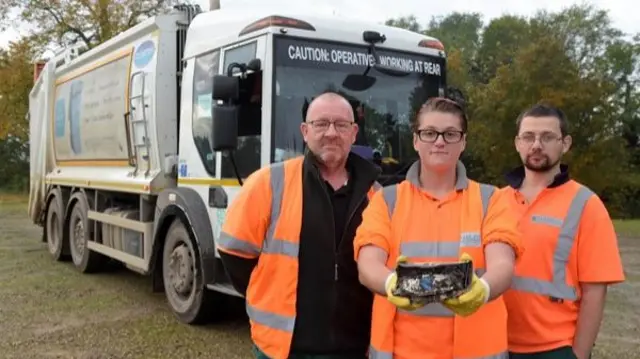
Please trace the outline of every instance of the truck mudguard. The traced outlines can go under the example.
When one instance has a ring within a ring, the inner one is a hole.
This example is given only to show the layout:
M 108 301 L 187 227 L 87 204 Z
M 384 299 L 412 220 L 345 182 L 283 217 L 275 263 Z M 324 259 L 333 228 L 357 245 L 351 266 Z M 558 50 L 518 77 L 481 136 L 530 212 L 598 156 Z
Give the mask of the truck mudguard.
M 155 265 L 157 256 L 161 255 L 164 242 L 164 236 L 172 222 L 172 218 L 178 218 L 182 220 L 197 246 L 200 256 L 205 284 L 213 284 L 215 275 L 215 264 L 216 260 L 215 253 L 215 244 L 212 227 L 207 208 L 202 199 L 196 191 L 190 188 L 179 187 L 165 190 L 158 195 L 156 206 L 154 234 L 154 246 L 151 259 L 152 271 L 155 270 Z

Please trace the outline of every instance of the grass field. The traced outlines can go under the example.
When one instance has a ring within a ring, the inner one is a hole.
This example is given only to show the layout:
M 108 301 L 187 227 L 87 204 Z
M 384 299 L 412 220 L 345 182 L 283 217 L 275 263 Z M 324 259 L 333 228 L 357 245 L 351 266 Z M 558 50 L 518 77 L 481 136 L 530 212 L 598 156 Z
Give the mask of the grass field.
M 152 293 L 150 280 L 124 269 L 93 275 L 80 275 L 70 263 L 56 263 L 49 257 L 45 244 L 40 242 L 41 230 L 31 225 L 26 215 L 26 208 L 22 202 L 6 200 L 0 203 L 0 334 L 0 358 L 7 359 L 79 358 L 86 359 L 119 358 L 224 358 L 235 359 L 251 357 L 249 332 L 242 301 L 238 300 L 229 308 L 228 315 L 217 324 L 200 327 L 182 325 L 171 315 L 162 293 Z
M 150 293 L 150 280 L 125 270 L 115 270 L 95 275 L 81 275 L 68 263 L 57 263 L 50 259 L 44 243 L 40 242 L 41 229 L 30 224 L 23 198 L 0 196 L 0 334 L 0 358 L 82 358 L 86 359 L 119 358 L 251 358 L 248 328 L 240 300 L 229 308 L 229 315 L 217 324 L 201 327 L 181 325 L 171 314 L 162 294 Z M 615 222 L 620 234 L 620 244 L 628 282 L 610 289 L 604 322 L 592 359 L 630 359 L 640 357 L 640 274 L 640 221 Z
M 614 225 L 618 234 L 621 236 L 631 237 L 640 239 L 640 220 L 614 220 Z

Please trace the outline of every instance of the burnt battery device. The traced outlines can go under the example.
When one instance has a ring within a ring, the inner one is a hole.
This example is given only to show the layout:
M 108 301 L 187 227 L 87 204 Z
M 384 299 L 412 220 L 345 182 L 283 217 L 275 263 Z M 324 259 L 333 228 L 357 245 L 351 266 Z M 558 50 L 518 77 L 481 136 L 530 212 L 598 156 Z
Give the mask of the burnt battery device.
M 473 272 L 473 265 L 470 260 L 470 262 L 431 263 L 399 263 L 396 269 L 397 277 L 397 285 L 392 295 L 409 298 L 412 303 L 433 303 L 456 297 L 468 290 L 471 284 Z

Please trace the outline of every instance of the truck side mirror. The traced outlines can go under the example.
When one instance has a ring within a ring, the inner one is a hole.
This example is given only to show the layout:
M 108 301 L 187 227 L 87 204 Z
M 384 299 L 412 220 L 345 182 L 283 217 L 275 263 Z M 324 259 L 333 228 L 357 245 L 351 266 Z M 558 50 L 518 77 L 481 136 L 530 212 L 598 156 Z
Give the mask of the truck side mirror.
M 211 147 L 214 152 L 237 149 L 238 131 L 238 109 L 236 103 L 239 98 L 239 92 L 240 86 L 238 77 L 222 75 L 213 75 L 212 103 L 213 102 L 212 108 Z M 217 103 L 222 100 L 222 104 Z
M 238 136 L 238 108 L 234 105 L 216 105 L 214 104 L 212 108 L 212 123 L 211 144 L 212 150 L 216 152 L 228 150 L 234 150 L 237 148 Z
M 212 97 L 214 104 L 217 100 L 221 100 L 225 102 L 236 102 L 239 98 L 239 78 L 237 77 L 221 75 L 213 75 L 213 86 Z

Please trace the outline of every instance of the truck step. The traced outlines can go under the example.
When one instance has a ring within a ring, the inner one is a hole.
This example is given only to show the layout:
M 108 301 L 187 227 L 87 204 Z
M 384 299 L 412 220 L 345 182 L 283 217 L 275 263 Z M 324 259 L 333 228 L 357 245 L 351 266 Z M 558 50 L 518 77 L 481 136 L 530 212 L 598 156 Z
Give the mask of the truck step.
M 106 246 L 92 241 L 88 241 L 87 244 L 88 249 L 106 256 L 120 261 L 124 263 L 129 267 L 135 267 L 139 273 L 148 273 L 148 266 L 144 259 L 129 254 Z

